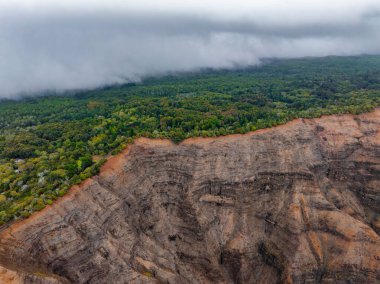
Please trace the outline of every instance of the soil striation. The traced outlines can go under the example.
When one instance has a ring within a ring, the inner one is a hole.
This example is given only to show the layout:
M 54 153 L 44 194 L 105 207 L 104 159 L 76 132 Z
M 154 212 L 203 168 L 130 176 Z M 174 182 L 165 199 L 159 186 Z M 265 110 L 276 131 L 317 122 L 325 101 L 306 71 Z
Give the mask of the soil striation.
M 177 145 L 165 140 L 139 139 L 122 153 L 110 159 L 102 169 L 100 174 L 74 187 L 64 197 L 27 219 L 12 225 L 0 233 L 0 283 L 380 283 L 380 108 L 371 113 L 355 116 L 330 116 L 308 120 L 299 119 L 282 126 L 247 134 L 213 138 L 191 138 Z

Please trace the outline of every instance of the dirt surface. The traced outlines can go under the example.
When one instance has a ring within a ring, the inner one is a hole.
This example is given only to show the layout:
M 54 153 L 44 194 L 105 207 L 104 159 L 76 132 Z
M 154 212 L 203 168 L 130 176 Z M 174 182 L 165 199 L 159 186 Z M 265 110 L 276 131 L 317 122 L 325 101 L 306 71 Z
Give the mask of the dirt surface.
M 64 197 L 27 219 L 14 224 L 0 233 L 0 283 L 279 283 L 380 283 L 380 109 L 370 113 L 361 115 L 327 116 L 317 119 L 298 119 L 288 124 L 243 135 L 233 135 L 215 138 L 191 138 L 177 145 L 165 140 L 139 139 L 120 154 L 109 159 L 98 175 L 73 188 Z

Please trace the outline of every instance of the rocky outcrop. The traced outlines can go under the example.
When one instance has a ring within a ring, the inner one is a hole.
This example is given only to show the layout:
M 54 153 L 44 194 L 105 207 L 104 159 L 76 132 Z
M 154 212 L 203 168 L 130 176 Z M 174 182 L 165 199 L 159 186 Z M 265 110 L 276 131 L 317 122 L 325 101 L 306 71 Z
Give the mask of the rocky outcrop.
M 140 139 L 122 153 L 107 162 L 100 174 L 71 189 L 69 193 L 52 205 L 0 233 L 0 282 L 7 283 L 9 277 L 16 283 L 290 283 L 380 283 L 380 110 L 358 116 L 331 116 L 309 120 L 299 119 L 285 125 L 244 135 L 234 135 L 216 138 L 194 138 L 175 145 L 168 141 Z

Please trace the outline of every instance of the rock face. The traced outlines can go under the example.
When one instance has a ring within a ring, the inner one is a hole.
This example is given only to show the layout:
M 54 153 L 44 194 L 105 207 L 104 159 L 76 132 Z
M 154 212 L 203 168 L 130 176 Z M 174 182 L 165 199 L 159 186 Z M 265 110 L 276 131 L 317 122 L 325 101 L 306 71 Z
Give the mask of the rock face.
M 0 233 L 0 283 L 86 283 L 380 283 L 380 109 L 374 112 L 357 116 L 331 116 L 310 120 L 296 120 L 285 125 L 244 135 L 233 135 L 225 137 L 189 139 L 177 146 L 168 141 L 140 139 L 122 153 L 107 162 L 100 174 L 71 189 L 68 194 L 50 206 Z

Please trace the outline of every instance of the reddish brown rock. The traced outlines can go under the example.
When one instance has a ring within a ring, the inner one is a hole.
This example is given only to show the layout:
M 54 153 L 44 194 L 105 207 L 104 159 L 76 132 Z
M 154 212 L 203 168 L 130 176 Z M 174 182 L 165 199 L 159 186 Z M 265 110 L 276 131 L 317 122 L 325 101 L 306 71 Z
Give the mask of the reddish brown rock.
M 121 154 L 109 160 L 99 175 L 75 187 L 65 196 L 50 206 L 0 233 L 0 283 L 8 283 L 10 277 L 14 283 L 303 283 L 380 283 L 380 110 L 358 116 L 331 116 L 310 120 L 299 119 L 285 125 L 244 135 L 234 135 L 216 138 L 193 138 L 176 145 L 168 141 L 140 139 Z

